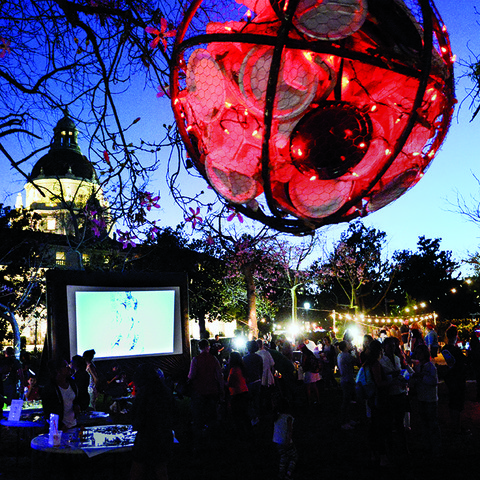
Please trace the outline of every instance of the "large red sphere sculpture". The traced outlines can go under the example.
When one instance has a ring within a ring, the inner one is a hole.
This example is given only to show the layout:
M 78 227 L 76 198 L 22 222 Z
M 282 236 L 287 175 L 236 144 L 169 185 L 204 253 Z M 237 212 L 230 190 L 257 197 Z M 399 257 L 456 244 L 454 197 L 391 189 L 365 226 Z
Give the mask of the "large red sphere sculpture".
M 432 2 L 428 0 L 236 0 L 196 0 L 189 8 L 178 31 L 174 48 L 171 84 L 172 103 L 178 127 L 188 152 L 196 167 L 218 193 L 240 212 L 283 232 L 304 233 L 323 225 L 345 221 L 373 212 L 395 200 L 419 180 L 444 140 L 453 112 L 453 60 L 446 30 Z

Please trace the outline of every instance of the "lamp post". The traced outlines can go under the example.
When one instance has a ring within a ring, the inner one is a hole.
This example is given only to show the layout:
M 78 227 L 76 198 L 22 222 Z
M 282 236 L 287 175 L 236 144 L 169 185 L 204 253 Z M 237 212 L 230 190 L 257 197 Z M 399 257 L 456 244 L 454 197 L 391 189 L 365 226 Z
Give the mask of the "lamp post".
M 308 322 L 308 313 L 311 306 L 312 305 L 308 302 L 304 302 L 304 309 L 306 312 L 305 319 L 306 317 L 306 322 Z

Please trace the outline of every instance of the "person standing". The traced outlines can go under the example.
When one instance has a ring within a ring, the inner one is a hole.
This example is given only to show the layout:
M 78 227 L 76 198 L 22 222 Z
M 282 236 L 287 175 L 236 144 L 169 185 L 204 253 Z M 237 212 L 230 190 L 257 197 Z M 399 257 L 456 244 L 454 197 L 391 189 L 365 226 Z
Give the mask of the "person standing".
M 446 336 L 447 344 L 443 347 L 442 352 L 448 367 L 444 380 L 447 387 L 449 402 L 449 408 L 451 417 L 451 421 L 455 432 L 461 433 L 461 412 L 464 410 L 466 386 L 466 370 L 467 360 L 461 349 L 457 346 L 458 334 L 458 328 L 454 325 L 450 325 L 446 332 Z
M 86 363 L 86 370 L 89 375 L 90 379 L 88 388 L 88 392 L 90 396 L 90 403 L 89 407 L 95 411 L 96 401 L 98 396 L 98 392 L 99 378 L 95 364 L 93 363 L 93 359 L 95 354 L 95 350 L 91 349 L 84 352 L 83 357 Z
M 248 413 L 249 401 L 249 396 L 246 378 L 245 366 L 242 358 L 239 352 L 235 351 L 231 353 L 228 366 L 228 376 L 227 381 L 229 393 L 231 411 L 238 437 L 245 439 L 249 437 L 251 430 L 251 425 Z
M 332 343 L 330 338 L 327 334 L 322 341 L 323 347 L 322 351 L 320 355 L 322 360 L 322 377 L 324 381 L 325 388 L 331 388 L 338 389 L 338 386 L 334 376 L 334 374 L 336 363 L 336 351 L 335 347 Z
M 137 431 L 132 454 L 133 458 L 130 474 L 130 480 L 142 480 L 149 477 L 147 472 L 152 472 L 157 480 L 168 480 L 167 463 L 171 456 L 173 448 L 173 424 L 172 420 L 173 414 L 173 399 L 170 392 L 164 383 L 161 377 L 162 372 L 157 371 L 153 364 L 144 363 L 138 366 L 134 374 L 134 381 L 136 389 L 136 395 L 132 410 L 132 428 Z
M 261 387 L 261 403 L 264 412 L 272 410 L 272 390 L 274 386 L 274 369 L 275 363 L 273 358 L 271 354 L 265 348 L 264 343 L 261 339 L 257 339 L 257 343 L 259 350 L 255 353 L 262 358 L 263 363 L 263 367 Z
M 224 351 L 224 347 L 222 343 L 218 334 L 216 334 L 212 342 L 210 348 L 210 353 L 214 355 L 216 357 L 220 364 L 222 364 L 222 352 Z
M 409 342 L 409 333 L 410 335 L 409 321 L 405 319 L 403 323 L 400 327 L 400 333 L 401 347 L 404 351 L 408 350 Z
M 428 453 L 433 453 L 438 452 L 441 438 L 438 417 L 438 379 L 437 370 L 431 358 L 429 348 L 425 345 L 419 345 L 414 352 L 415 358 L 418 362 L 414 368 L 414 373 L 410 380 L 410 384 L 416 393 L 416 397 L 418 401 L 420 417 L 423 425 L 424 439 L 423 445 L 426 449 Z
M 383 343 L 384 354 L 379 361 L 387 378 L 387 394 L 386 425 L 389 436 L 391 432 L 395 431 L 400 441 L 403 453 L 408 454 L 408 449 L 404 421 L 408 406 L 407 403 L 407 381 L 402 374 L 402 365 L 400 357 L 395 354 L 397 341 L 395 337 L 386 337 Z M 406 364 L 409 374 L 413 373 L 412 369 Z
M 224 399 L 225 394 L 224 389 L 224 381 L 220 365 L 217 359 L 209 353 L 210 347 L 208 340 L 202 339 L 198 345 L 200 352 L 197 356 L 192 359 L 188 376 L 188 380 L 192 389 L 192 413 L 194 430 L 197 442 L 199 442 L 201 434 L 205 429 L 209 429 L 216 423 L 217 415 L 217 406 L 219 401 Z
M 438 336 L 435 330 L 433 325 L 427 322 L 426 327 L 427 332 L 424 339 L 425 344 L 428 348 L 430 352 L 430 356 L 434 359 L 437 356 L 439 347 L 438 342 Z
M 59 428 L 63 430 L 67 430 L 77 425 L 76 417 L 80 410 L 78 403 L 78 393 L 76 385 L 71 376 L 71 371 L 67 361 L 61 358 L 55 358 L 49 361 L 48 366 L 50 377 L 50 381 L 44 388 L 42 394 L 42 402 L 45 419 L 48 421 L 52 413 L 59 416 Z
M 341 428 L 345 430 L 352 430 L 355 424 L 349 418 L 349 411 L 350 403 L 355 400 L 355 387 L 354 366 L 359 363 L 356 358 L 348 351 L 348 347 L 346 341 L 341 341 L 338 346 L 340 351 L 339 355 L 337 357 L 337 365 L 341 375 L 340 384 L 343 395 L 341 409 Z
M 306 345 L 303 345 L 301 349 L 302 353 L 302 366 L 304 373 L 304 382 L 306 386 L 307 400 L 308 405 L 316 404 L 320 405 L 320 398 L 317 383 L 321 380 L 320 369 L 320 362 Z
M 248 354 L 243 357 L 247 386 L 250 395 L 249 402 L 249 413 L 252 425 L 256 425 L 259 421 L 260 411 L 260 400 L 263 370 L 263 361 L 261 356 L 255 354 L 258 350 L 258 346 L 256 341 L 252 340 L 247 342 L 247 348 Z
M 90 402 L 89 387 L 90 381 L 90 377 L 86 370 L 87 365 L 83 357 L 79 355 L 76 355 L 72 357 L 71 365 L 73 372 L 72 378 L 77 386 L 78 394 L 78 401 L 81 411 L 85 411 L 89 408 Z

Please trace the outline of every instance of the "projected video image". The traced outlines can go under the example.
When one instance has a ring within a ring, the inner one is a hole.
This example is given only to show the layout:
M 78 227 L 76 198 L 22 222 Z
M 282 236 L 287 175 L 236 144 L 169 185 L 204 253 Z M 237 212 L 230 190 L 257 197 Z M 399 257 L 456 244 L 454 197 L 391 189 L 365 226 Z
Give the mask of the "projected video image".
M 86 291 L 79 290 L 75 291 L 75 332 L 70 332 L 72 341 L 72 333 L 76 338 L 75 350 L 80 353 L 91 348 L 95 349 L 97 358 L 106 358 L 128 356 L 166 354 L 175 352 L 175 289 L 164 290 L 140 290 L 110 291 L 106 290 Z

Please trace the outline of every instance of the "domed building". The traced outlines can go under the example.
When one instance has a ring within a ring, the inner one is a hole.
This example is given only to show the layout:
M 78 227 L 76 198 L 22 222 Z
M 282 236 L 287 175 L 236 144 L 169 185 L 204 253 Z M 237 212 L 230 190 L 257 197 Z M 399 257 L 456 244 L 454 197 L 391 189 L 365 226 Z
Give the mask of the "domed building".
M 33 167 L 30 177 L 30 182 L 25 185 L 26 197 L 24 207 L 40 215 L 39 229 L 44 232 L 66 235 L 75 233 L 75 222 L 83 216 L 77 214 L 84 210 L 88 200 L 96 199 L 100 208 L 107 213 L 108 205 L 104 198 L 95 170 L 91 162 L 82 153 L 77 141 L 78 131 L 75 124 L 66 111 L 64 117 L 59 121 L 54 129 L 53 139 L 48 153 L 39 159 Z M 21 206 L 21 199 L 17 199 L 17 207 Z

